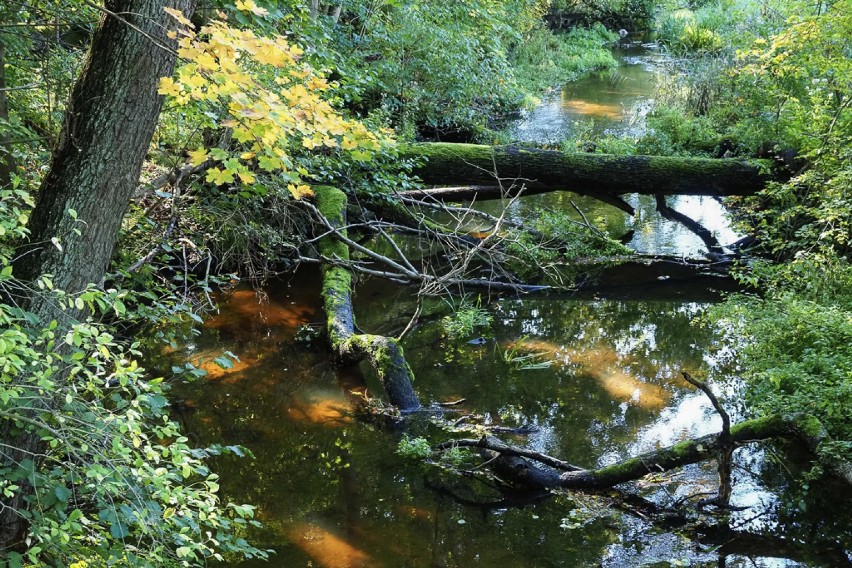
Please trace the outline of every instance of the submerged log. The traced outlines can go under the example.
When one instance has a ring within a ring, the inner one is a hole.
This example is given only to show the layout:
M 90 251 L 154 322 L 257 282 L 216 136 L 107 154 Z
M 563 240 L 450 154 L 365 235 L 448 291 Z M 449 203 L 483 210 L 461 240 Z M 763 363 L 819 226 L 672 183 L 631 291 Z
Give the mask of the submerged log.
M 422 199 L 430 196 L 443 201 L 467 201 L 510 196 L 519 192 L 523 184 L 525 195 L 561 190 L 568 190 L 584 195 L 609 197 L 631 193 L 673 195 L 703 195 L 714 196 L 751 195 L 761 190 L 773 177 L 769 174 L 771 162 L 764 160 L 715 159 L 655 156 L 620 156 L 600 154 L 572 153 L 509 146 L 497 147 L 467 144 L 425 143 L 402 145 L 399 150 L 401 157 L 417 159 L 423 162 L 413 170 L 427 185 L 472 184 L 464 187 L 443 188 L 439 191 L 423 190 L 403 192 L 403 196 Z
M 334 235 L 328 235 L 319 241 L 320 254 L 325 257 L 342 264 L 325 264 L 322 270 L 323 279 L 322 292 L 329 336 L 332 348 L 339 363 L 345 365 L 353 365 L 367 358 L 375 369 L 391 403 L 404 411 L 417 410 L 421 405 L 412 385 L 413 374 L 405 359 L 402 347 L 395 339 L 377 335 L 355 334 L 355 319 L 351 301 L 352 285 L 352 276 L 345 264 L 349 259 L 349 250 L 346 244 L 336 239 Z M 318 208 L 330 223 L 345 237 L 345 212 L 347 204 L 346 194 L 336 188 L 322 186 L 314 188 Z
M 656 450 L 607 466 L 594 469 L 580 469 L 550 456 L 507 445 L 491 437 L 484 436 L 479 439 L 454 440 L 441 445 L 439 449 L 454 446 L 475 447 L 492 452 L 492 467 L 501 478 L 514 485 L 534 489 L 554 488 L 573 489 L 603 489 L 640 479 L 650 473 L 659 473 L 717 457 L 722 445 L 731 443 L 736 447 L 752 442 L 777 438 L 791 438 L 803 441 L 813 452 L 829 438 L 819 421 L 809 415 L 795 414 L 786 416 L 775 415 L 743 422 L 730 427 L 730 440 L 716 434 L 684 441 L 669 447 Z M 832 474 L 852 485 L 852 464 L 843 460 L 835 459 L 825 465 Z

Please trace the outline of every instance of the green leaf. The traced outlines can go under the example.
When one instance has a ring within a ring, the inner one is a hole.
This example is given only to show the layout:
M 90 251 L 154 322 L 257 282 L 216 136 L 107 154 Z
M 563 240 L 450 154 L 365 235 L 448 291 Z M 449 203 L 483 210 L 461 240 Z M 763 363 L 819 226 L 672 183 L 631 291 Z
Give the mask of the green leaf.
M 67 503 L 73 494 L 73 492 L 66 487 L 61 485 L 54 488 L 54 494 L 60 502 Z

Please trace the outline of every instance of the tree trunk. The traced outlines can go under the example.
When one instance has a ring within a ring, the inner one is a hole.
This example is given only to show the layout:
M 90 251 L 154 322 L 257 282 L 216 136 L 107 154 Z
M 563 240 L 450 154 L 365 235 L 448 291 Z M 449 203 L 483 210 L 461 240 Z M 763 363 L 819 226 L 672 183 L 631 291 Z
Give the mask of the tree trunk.
M 390 402 L 404 411 L 417 410 L 421 405 L 412 385 L 413 374 L 404 357 L 403 349 L 397 340 L 383 336 L 355 333 L 354 313 L 351 302 L 352 278 L 350 271 L 345 265 L 325 264 L 322 269 L 323 279 L 322 293 L 330 342 L 338 362 L 344 365 L 353 365 L 367 357 L 378 374 Z M 318 209 L 335 228 L 345 237 L 345 213 L 347 202 L 346 194 L 336 188 L 322 186 L 314 188 Z M 319 242 L 320 252 L 326 258 L 344 263 L 350 259 L 347 245 L 332 236 L 326 236 Z
M 111 258 L 124 212 L 138 181 L 142 164 L 161 110 L 162 98 L 157 92 L 159 78 L 171 75 L 175 59 L 175 42 L 165 35 L 175 22 L 163 11 L 166 6 L 191 15 L 196 0 L 106 0 L 105 7 L 111 14 L 103 17 L 96 32 L 83 69 L 71 93 L 59 143 L 47 174 L 42 182 L 28 226 L 30 233 L 29 243 L 14 266 L 16 277 L 30 283 L 43 274 L 51 274 L 54 286 L 72 294 L 101 279 Z M 3 460 L 7 465 L 39 453 L 40 441 L 34 434 L 16 430 L 13 424 L 6 421 L 0 423 L 0 441 L 3 445 Z M 26 529 L 25 521 L 17 514 L 25 502 L 0 502 L 0 551 L 15 546 Z M 43 326 L 60 315 L 49 296 L 33 293 L 21 301 L 24 307 L 39 316 Z M 71 320 L 81 315 L 70 310 L 61 314 Z
M 190 14 L 196 0 L 108 0 L 104 7 L 117 16 L 105 16 L 96 33 L 85 64 L 71 94 L 58 146 L 49 170 L 43 181 L 28 226 L 30 233 L 29 243 L 15 267 L 15 274 L 21 280 L 32 281 L 42 274 L 52 274 L 54 286 L 70 293 L 78 292 L 91 283 L 99 281 L 110 261 L 122 219 L 132 193 L 138 182 L 141 167 L 160 113 L 163 97 L 157 94 L 158 79 L 172 74 L 175 43 L 165 35 L 174 22 L 163 10 L 166 6 Z M 30 310 L 49 317 L 56 316 L 34 296 L 28 301 Z
M 569 154 L 556 151 L 520 148 L 512 146 L 496 147 L 469 144 L 425 143 L 399 146 L 400 157 L 422 160 L 413 172 L 429 185 L 450 185 L 469 184 L 489 187 L 464 187 L 438 193 L 411 191 L 403 194 L 415 198 L 434 197 L 443 201 L 464 201 L 513 196 L 523 184 L 525 195 L 568 189 L 579 194 L 611 196 L 632 193 L 674 195 L 707 195 L 712 196 L 751 195 L 762 189 L 772 176 L 766 173 L 771 165 L 768 161 L 647 156 L 620 156 L 597 154 Z M 503 192 L 496 185 L 499 176 Z

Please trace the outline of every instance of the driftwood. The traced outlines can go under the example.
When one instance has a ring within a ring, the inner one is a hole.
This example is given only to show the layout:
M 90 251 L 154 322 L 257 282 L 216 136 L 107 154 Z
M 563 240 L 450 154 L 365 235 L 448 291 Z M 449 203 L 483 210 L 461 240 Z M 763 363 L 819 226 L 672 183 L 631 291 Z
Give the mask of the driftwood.
M 570 154 L 556 151 L 520 148 L 512 146 L 498 147 L 467 144 L 427 143 L 401 145 L 399 151 L 402 157 L 420 160 L 414 171 L 427 185 L 450 185 L 471 184 L 463 187 L 443 188 L 439 193 L 428 190 L 403 192 L 404 196 L 414 198 L 436 197 L 444 201 L 471 201 L 491 197 L 510 196 L 524 186 L 524 195 L 563 190 L 605 199 L 631 193 L 673 195 L 702 195 L 715 196 L 750 195 L 760 191 L 771 179 L 771 161 L 647 156 L 621 156 L 579 153 Z
M 498 476 L 513 485 L 533 489 L 555 488 L 572 489 L 601 489 L 640 479 L 650 473 L 659 473 L 717 457 L 727 442 L 736 447 L 757 441 L 779 438 L 791 438 L 801 440 L 814 452 L 829 437 L 816 418 L 802 414 L 787 415 L 774 415 L 742 422 L 730 427 L 730 440 L 719 434 L 713 434 L 681 442 L 672 446 L 652 451 L 614 464 L 593 469 L 581 469 L 557 459 L 534 451 L 505 444 L 488 435 L 478 439 L 463 439 L 442 443 L 437 449 L 444 449 L 454 446 L 480 448 L 489 452 L 493 469 Z M 831 473 L 852 485 L 852 465 L 844 461 L 836 460 L 826 464 Z
M 325 264 L 322 271 L 323 280 L 322 293 L 330 341 L 338 363 L 344 365 L 353 365 L 367 358 L 375 369 L 381 381 L 390 402 L 404 411 L 417 410 L 421 405 L 412 385 L 413 373 L 405 360 L 402 347 L 397 340 L 379 335 L 355 334 L 355 319 L 351 301 L 352 285 L 352 274 L 344 264 Z M 347 199 L 343 191 L 330 187 L 315 187 L 318 208 L 331 225 L 339 228 L 341 236 L 345 237 L 345 214 Z M 344 263 L 349 260 L 349 248 L 332 234 L 324 237 L 319 241 L 320 252 L 324 257 Z

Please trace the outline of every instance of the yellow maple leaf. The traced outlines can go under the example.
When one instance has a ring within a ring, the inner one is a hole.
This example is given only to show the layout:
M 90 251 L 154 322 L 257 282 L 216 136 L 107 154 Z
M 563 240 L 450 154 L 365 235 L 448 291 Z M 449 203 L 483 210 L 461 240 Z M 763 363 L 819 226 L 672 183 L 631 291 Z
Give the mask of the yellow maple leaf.
M 262 16 L 268 14 L 267 10 L 256 5 L 253 0 L 236 0 L 236 9 L 243 11 L 250 11 L 256 15 Z
M 207 171 L 206 181 L 211 182 L 217 185 L 222 185 L 226 183 L 233 183 L 234 179 L 233 172 L 227 169 L 223 170 L 219 168 L 212 168 Z
M 196 62 L 200 69 L 207 70 L 216 70 L 218 67 L 216 60 L 211 54 L 207 53 L 202 53 L 196 58 Z
M 292 63 L 292 60 L 288 53 L 281 49 L 273 48 L 267 48 L 257 52 L 256 58 L 259 63 L 271 65 L 275 67 L 283 68 Z
M 187 19 L 181 11 L 173 8 L 166 7 L 162 9 L 177 21 L 182 24 L 188 26 L 192 25 L 189 19 Z
M 238 172 L 238 175 L 242 182 L 248 185 L 253 184 L 256 179 L 254 175 L 250 172 Z
M 158 94 L 170 96 L 176 96 L 180 94 L 181 90 L 181 86 L 174 81 L 171 77 L 162 77 L 159 83 Z
M 193 166 L 197 166 L 203 163 L 207 160 L 208 154 L 208 150 L 203 147 L 193 151 L 188 152 L 190 162 Z
M 205 78 L 200 74 L 196 73 L 187 77 L 184 81 L 186 85 L 192 88 L 201 88 L 205 86 L 207 82 Z
M 343 138 L 341 145 L 342 149 L 347 150 L 351 150 L 357 148 L 357 143 L 355 139 L 348 135 Z
M 289 184 L 288 189 L 295 200 L 300 200 L 304 198 L 312 196 L 315 194 L 308 185 L 301 184 L 297 186 L 298 185 L 293 184 Z

